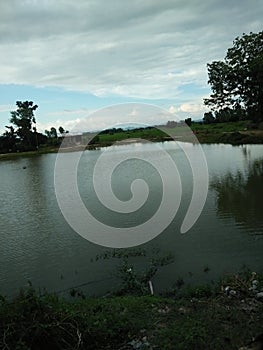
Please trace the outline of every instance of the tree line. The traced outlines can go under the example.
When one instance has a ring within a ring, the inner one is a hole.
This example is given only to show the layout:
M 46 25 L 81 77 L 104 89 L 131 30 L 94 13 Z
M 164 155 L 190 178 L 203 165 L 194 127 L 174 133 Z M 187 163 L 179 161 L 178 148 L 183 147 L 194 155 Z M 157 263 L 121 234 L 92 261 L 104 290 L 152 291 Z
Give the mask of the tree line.
M 11 111 L 11 116 L 9 120 L 12 125 L 5 126 L 6 130 L 0 137 L 0 152 L 2 153 L 27 151 L 38 150 L 41 145 L 49 146 L 48 145 L 56 146 L 60 145 L 63 136 L 68 133 L 61 125 L 58 129 L 58 133 L 55 127 L 53 127 L 49 130 L 45 130 L 45 135 L 37 131 L 37 125 L 36 120 L 34 113 L 38 107 L 33 101 L 17 101 L 16 104 L 17 108 L 15 111 Z

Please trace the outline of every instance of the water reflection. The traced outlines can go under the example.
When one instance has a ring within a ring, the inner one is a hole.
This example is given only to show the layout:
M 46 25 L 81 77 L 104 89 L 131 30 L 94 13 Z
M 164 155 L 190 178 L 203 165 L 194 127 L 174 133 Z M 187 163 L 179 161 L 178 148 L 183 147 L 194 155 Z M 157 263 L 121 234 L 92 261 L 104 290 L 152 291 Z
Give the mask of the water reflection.
M 263 234 L 263 204 L 262 200 L 263 196 L 263 189 L 262 185 L 263 181 L 263 158 L 247 162 L 247 170 L 243 172 L 239 170 L 234 173 L 230 172 L 219 178 L 218 177 L 213 179 L 211 185 L 212 189 L 214 189 L 217 195 L 217 210 L 220 217 L 232 217 L 240 227 L 245 229 L 254 234 Z
M 182 204 L 175 219 L 162 234 L 141 248 L 148 250 L 158 246 L 164 253 L 171 252 L 175 257 L 175 263 L 168 266 L 159 273 L 154 282 L 156 290 L 163 291 L 170 288 L 172 283 L 182 276 L 186 282 L 189 273 L 189 283 L 206 283 L 208 279 L 216 280 L 226 271 L 238 271 L 243 264 L 258 272 L 262 272 L 263 232 L 262 198 L 263 190 L 263 145 L 251 145 L 240 147 L 233 147 L 229 145 L 203 145 L 208 162 L 209 169 L 213 183 L 208 195 L 206 205 L 198 221 L 187 235 L 179 235 L 178 228 L 189 204 L 192 193 L 192 174 L 188 163 L 181 157 L 181 153 L 172 151 L 171 145 L 168 143 L 159 145 L 166 148 L 176 160 L 181 176 L 183 191 Z M 52 292 L 71 288 L 88 282 L 87 295 L 103 295 L 113 286 L 108 279 L 117 272 L 115 262 L 102 260 L 92 264 L 91 259 L 104 252 L 105 248 L 93 244 L 76 234 L 66 222 L 57 204 L 54 187 L 54 175 L 55 154 L 49 154 L 34 158 L 20 158 L 13 160 L 0 162 L 0 282 L 0 294 L 12 295 L 30 280 L 36 288 L 43 287 Z M 79 165 L 80 177 L 79 188 L 85 204 L 91 206 L 95 217 L 102 218 L 110 225 L 115 219 L 123 227 L 129 227 L 143 219 L 142 215 L 149 217 L 159 206 L 162 188 L 160 180 L 150 167 L 137 163 L 136 171 L 142 178 L 149 179 L 150 196 L 141 211 L 130 217 L 115 218 L 110 211 L 106 212 L 99 201 L 94 199 L 96 194 L 92 192 L 93 166 L 98 156 L 99 151 L 85 152 Z M 129 167 L 124 164 L 115 171 L 111 187 L 118 198 L 125 200 L 130 198 L 130 184 L 135 178 Z M 151 146 L 136 145 L 141 151 L 153 154 Z M 212 270 L 208 273 L 203 272 L 205 264 Z M 261 234 L 258 236 L 244 234 L 243 229 L 246 233 Z M 121 152 L 122 146 L 115 149 Z M 193 152 L 198 149 L 193 146 Z

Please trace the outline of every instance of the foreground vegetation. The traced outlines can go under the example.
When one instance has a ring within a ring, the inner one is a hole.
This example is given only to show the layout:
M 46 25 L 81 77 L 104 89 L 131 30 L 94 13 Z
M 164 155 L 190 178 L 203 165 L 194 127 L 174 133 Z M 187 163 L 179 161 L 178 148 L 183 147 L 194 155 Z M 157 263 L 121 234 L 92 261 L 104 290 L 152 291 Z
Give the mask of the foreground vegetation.
M 263 343 L 263 275 L 252 272 L 245 267 L 237 274 L 226 274 L 218 283 L 199 286 L 186 285 L 182 278 L 177 280 L 172 289 L 161 295 L 154 295 L 150 283 L 159 269 L 171 263 L 174 259 L 171 254 L 160 256 L 158 250 L 153 250 L 149 256 L 144 250 L 120 250 L 107 251 L 96 257 L 95 261 L 102 259 L 118 259 L 117 273 L 121 285 L 115 287 L 111 293 L 104 297 L 87 297 L 82 289 L 72 289 L 63 296 L 37 291 L 31 285 L 11 299 L 0 296 L 0 348 L 6 350 L 77 350 L 167 350 L 242 349 L 262 349 Z M 141 258 L 145 260 L 144 269 L 140 268 L 136 264 Z M 242 347 L 251 342 L 254 347 Z M 203 272 L 209 271 L 207 266 Z
M 263 330 L 263 302 L 259 300 L 243 289 L 235 289 L 235 293 L 229 294 L 203 286 L 189 289 L 181 295 L 167 297 L 143 295 L 139 296 L 127 295 L 104 298 L 81 298 L 73 301 L 49 294 L 40 295 L 31 287 L 26 291 L 21 291 L 17 297 L 10 301 L 2 296 L 0 304 L 0 349 L 34 350 L 59 349 L 97 349 L 125 350 L 138 349 L 182 350 L 197 349 L 238 349 L 258 337 L 259 341 Z

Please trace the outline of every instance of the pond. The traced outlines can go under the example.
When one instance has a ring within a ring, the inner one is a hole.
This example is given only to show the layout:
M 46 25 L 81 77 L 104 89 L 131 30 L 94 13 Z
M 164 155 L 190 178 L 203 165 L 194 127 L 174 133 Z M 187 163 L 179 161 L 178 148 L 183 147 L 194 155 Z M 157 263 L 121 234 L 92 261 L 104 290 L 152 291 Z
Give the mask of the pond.
M 156 145 L 170 156 L 177 166 L 182 184 L 182 195 L 179 208 L 175 216 L 158 236 L 135 248 L 146 250 L 149 254 L 158 248 L 160 256 L 170 253 L 174 255 L 174 262 L 160 269 L 152 281 L 156 291 L 169 290 L 181 277 L 188 284 L 198 284 L 217 280 L 223 273 L 239 271 L 246 264 L 250 269 L 260 272 L 263 268 L 263 145 L 251 145 L 235 146 L 219 144 L 201 146 L 207 161 L 209 177 L 209 189 L 205 204 L 200 217 L 187 233 L 181 235 L 180 228 L 190 202 L 193 189 L 193 174 L 184 154 L 176 142 L 167 142 Z M 52 292 L 63 292 L 73 287 L 81 286 L 87 295 L 101 295 L 111 290 L 116 283 L 116 259 L 96 260 L 96 256 L 112 249 L 91 242 L 76 233 L 62 214 L 57 201 L 54 184 L 54 170 L 57 154 L 46 154 L 36 157 L 20 158 L 0 162 L 0 193 L 1 197 L 0 216 L 0 294 L 13 295 L 30 281 L 35 287 L 44 288 Z M 113 146 L 107 149 L 109 163 L 114 155 L 121 154 L 128 158 L 113 170 L 111 184 L 114 195 L 121 201 L 129 201 L 131 197 L 131 184 L 134 179 L 141 178 L 147 182 L 149 193 L 147 199 L 140 208 L 132 213 L 114 211 L 101 203 L 93 186 L 93 174 L 95 165 L 106 149 L 86 151 L 81 155 L 78 171 L 78 183 L 80 196 L 91 214 L 106 225 L 118 228 L 132 228 L 148 220 L 156 213 L 162 199 L 162 178 L 149 162 L 132 156 L 134 152 L 146 155 L 150 161 L 159 157 L 154 144 L 148 143 L 133 144 Z M 194 144 L 186 145 L 194 155 L 199 150 Z M 73 157 L 73 153 L 63 153 L 65 164 Z M 101 174 L 103 180 L 110 166 L 105 159 L 104 164 L 105 170 Z M 141 258 L 140 263 L 143 268 L 147 259 Z M 61 177 L 62 183 L 67 174 L 62 172 Z M 82 221 L 81 215 L 77 220 Z

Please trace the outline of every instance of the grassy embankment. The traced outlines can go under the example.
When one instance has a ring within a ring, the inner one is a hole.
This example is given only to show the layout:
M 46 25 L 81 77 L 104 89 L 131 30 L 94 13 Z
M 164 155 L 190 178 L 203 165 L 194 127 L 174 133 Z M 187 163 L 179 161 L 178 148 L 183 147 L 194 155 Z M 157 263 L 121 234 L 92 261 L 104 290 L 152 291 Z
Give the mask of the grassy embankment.
M 191 129 L 200 143 L 227 143 L 235 145 L 238 144 L 263 143 L 263 130 L 255 129 L 249 130 L 250 121 L 241 121 L 239 122 L 232 122 L 208 124 L 192 123 Z M 141 138 L 152 141 L 165 141 L 173 138 L 179 141 L 187 141 L 192 142 L 193 140 L 190 129 L 186 126 L 181 126 L 170 128 L 161 125 L 159 128 L 150 128 L 139 130 L 132 130 L 110 134 L 100 134 L 98 144 L 102 146 L 110 144 L 117 141 L 121 141 L 127 139 L 137 139 Z
M 241 121 L 237 122 L 218 123 L 212 124 L 202 124 L 192 123 L 192 129 L 195 133 L 200 143 L 227 143 L 235 145 L 242 144 L 259 144 L 263 143 L 263 125 L 261 124 L 256 127 L 252 125 L 250 121 Z
M 89 149 L 108 146 L 109 146 L 116 142 L 121 143 L 125 140 L 129 139 L 134 142 L 137 139 L 143 139 L 155 142 L 161 142 L 174 139 L 179 141 L 194 142 L 192 131 L 200 143 L 224 143 L 236 145 L 245 144 L 263 144 L 263 126 L 261 125 L 256 129 L 251 128 L 251 121 L 241 121 L 239 122 L 232 122 L 208 124 L 192 123 L 191 130 L 187 126 L 181 126 L 173 128 L 162 126 L 154 128 L 138 129 L 124 131 L 106 134 L 104 133 L 96 135 L 96 143 L 86 147 Z M 0 159 L 13 159 L 17 157 L 28 156 L 33 156 L 48 153 L 57 152 L 60 147 L 48 146 L 43 146 L 37 151 L 1 154 L 0 155 Z M 78 146 L 71 148 L 72 151 L 79 150 Z M 70 151 L 70 146 L 68 150 Z
M 21 292 L 19 296 L 11 300 L 2 297 L 0 301 L 0 348 L 14 350 L 78 349 L 101 350 L 107 349 L 116 350 L 148 349 L 165 350 L 197 350 L 238 349 L 263 333 L 263 302 L 256 298 L 244 288 L 244 280 L 240 280 L 239 291 L 235 284 L 235 294 L 229 296 L 222 292 L 205 287 L 193 288 L 184 295 L 175 297 L 147 296 L 118 296 L 106 298 L 87 298 L 75 300 L 67 300 L 51 294 L 40 295 L 31 288 L 25 292 Z M 263 349 L 255 347 L 250 349 Z

